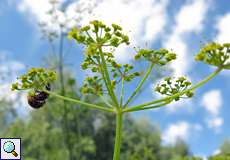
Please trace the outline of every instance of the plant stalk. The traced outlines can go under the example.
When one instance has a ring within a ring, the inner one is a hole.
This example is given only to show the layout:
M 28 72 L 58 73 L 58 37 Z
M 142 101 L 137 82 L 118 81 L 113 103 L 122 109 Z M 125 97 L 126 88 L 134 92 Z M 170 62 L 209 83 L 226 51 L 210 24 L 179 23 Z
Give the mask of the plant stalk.
M 97 105 L 85 102 L 72 98 L 63 96 L 50 91 L 45 90 L 43 91 L 51 95 L 66 101 L 72 102 L 77 104 L 82 105 L 89 108 L 94 109 L 95 109 L 108 112 L 115 112 L 113 109 L 104 107 Z
M 134 91 L 132 95 L 130 96 L 124 106 L 125 107 L 127 107 L 130 102 L 131 102 L 134 97 L 138 92 L 146 80 L 150 74 L 155 64 L 153 63 L 151 63 L 151 64 L 145 75 L 137 87 Z
M 120 102 L 120 107 L 122 108 L 123 101 L 124 93 L 124 78 L 122 76 L 122 85 L 121 89 Z
M 66 95 L 64 77 L 64 56 L 63 56 L 64 54 L 63 50 L 64 40 L 63 30 L 61 26 L 60 30 L 60 34 L 59 51 L 59 58 L 58 67 L 60 79 L 61 95 L 64 96 Z M 63 107 L 64 111 L 63 116 L 63 131 L 65 132 L 64 135 L 65 142 L 67 146 L 69 154 L 69 159 L 72 160 L 74 159 L 72 152 L 72 149 L 70 139 L 70 129 L 69 129 L 67 116 L 68 112 L 68 107 L 65 100 L 63 100 Z
M 216 76 L 216 75 L 224 68 L 220 67 L 216 70 L 206 78 L 190 88 L 178 93 L 174 95 L 170 96 L 164 98 L 149 102 L 145 103 L 140 105 L 134 106 L 130 108 L 125 109 L 124 112 L 126 112 L 130 110 L 134 110 L 137 109 L 139 110 L 144 107 L 147 106 L 154 104 L 156 104 L 162 102 L 163 102 L 174 99 L 175 98 L 184 94 L 189 91 L 192 91 L 198 88 L 206 83 Z
M 130 108 L 123 110 L 123 113 L 128 112 L 133 112 L 137 111 L 144 110 L 154 109 L 166 106 L 167 104 L 171 103 L 171 100 L 167 101 L 163 103 L 159 104 L 146 107 L 140 108 Z
M 102 66 L 104 71 L 105 77 L 107 79 L 105 79 L 108 84 L 108 91 L 110 91 L 111 95 L 110 95 L 116 106 L 119 106 L 119 104 L 116 96 L 113 89 L 111 84 L 111 80 L 109 74 L 106 63 L 103 53 L 101 46 L 99 49 L 100 56 L 102 60 Z
M 113 160 L 119 160 L 120 158 L 120 150 L 121 146 L 122 130 L 122 116 L 123 116 L 122 112 L 118 111 L 116 115 L 116 131 L 115 142 L 114 151 Z

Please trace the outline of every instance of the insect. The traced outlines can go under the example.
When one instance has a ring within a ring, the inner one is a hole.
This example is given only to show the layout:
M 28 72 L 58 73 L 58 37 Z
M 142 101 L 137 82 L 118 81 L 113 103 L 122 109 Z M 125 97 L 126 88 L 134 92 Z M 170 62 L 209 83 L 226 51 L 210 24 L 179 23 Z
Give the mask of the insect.
M 32 108 L 37 109 L 41 108 L 46 102 L 46 100 L 49 96 L 49 94 L 43 91 L 36 90 L 34 95 L 28 95 L 27 98 L 28 103 Z M 49 83 L 46 87 L 46 89 L 50 91 L 51 87 L 50 89 L 50 85 Z

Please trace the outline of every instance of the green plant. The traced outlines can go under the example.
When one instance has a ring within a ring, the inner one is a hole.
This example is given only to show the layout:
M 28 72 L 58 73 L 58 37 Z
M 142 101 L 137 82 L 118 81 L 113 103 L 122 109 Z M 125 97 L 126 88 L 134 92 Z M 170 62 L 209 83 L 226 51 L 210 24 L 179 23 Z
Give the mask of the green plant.
M 115 24 L 108 26 L 99 21 L 95 20 L 90 22 L 90 25 L 80 28 L 73 29 L 69 34 L 69 38 L 75 40 L 76 42 L 85 46 L 85 58 L 81 66 L 83 70 L 90 70 L 95 74 L 91 77 L 86 77 L 81 90 L 83 94 L 93 94 L 101 97 L 109 107 L 105 107 L 95 104 L 91 104 L 55 93 L 47 89 L 47 85 L 51 84 L 56 79 L 55 72 L 39 68 L 37 69 L 33 68 L 26 74 L 21 76 L 16 83 L 12 85 L 12 90 L 30 90 L 29 95 L 34 96 L 38 93 L 44 92 L 48 94 L 64 100 L 76 103 L 86 107 L 116 114 L 116 133 L 113 160 L 119 160 L 121 141 L 122 123 L 123 115 L 126 113 L 142 110 L 152 109 L 165 106 L 173 101 L 177 101 L 183 98 L 191 98 L 195 89 L 201 86 L 213 78 L 223 69 L 230 69 L 230 64 L 229 60 L 230 54 L 230 44 L 224 44 L 210 43 L 203 47 L 195 59 L 217 67 L 217 69 L 209 76 L 195 85 L 192 85 L 185 77 L 173 78 L 169 77 L 165 78 L 163 82 L 157 85 L 155 90 L 166 97 L 156 100 L 134 106 L 129 105 L 140 90 L 144 83 L 147 79 L 156 65 L 163 66 L 176 59 L 176 54 L 165 49 L 154 50 L 148 49 L 140 49 L 135 56 L 135 60 L 143 59 L 149 63 L 149 68 L 136 88 L 126 101 L 124 101 L 125 84 L 131 81 L 135 78 L 142 75 L 138 72 L 133 71 L 134 67 L 130 64 L 121 64 L 116 61 L 112 52 L 122 44 L 129 45 L 129 37 L 122 32 L 122 28 Z M 102 97 L 108 94 L 112 101 L 111 103 L 107 101 Z M 120 87 L 120 96 L 116 96 L 115 89 Z

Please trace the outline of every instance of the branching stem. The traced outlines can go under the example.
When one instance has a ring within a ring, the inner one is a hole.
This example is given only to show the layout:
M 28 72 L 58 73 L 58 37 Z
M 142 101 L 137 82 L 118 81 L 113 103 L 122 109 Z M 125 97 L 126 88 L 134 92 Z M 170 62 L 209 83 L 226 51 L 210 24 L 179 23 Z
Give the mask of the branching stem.
M 123 116 L 122 112 L 118 111 L 116 115 L 116 133 L 115 142 L 114 151 L 113 160 L 119 160 L 120 158 L 120 150 L 121 146 L 122 130 L 122 116 Z
M 161 107 L 163 107 L 172 102 L 170 101 L 172 100 L 169 100 L 165 102 L 157 105 L 153 105 L 148 107 L 138 108 L 129 108 L 129 109 L 122 111 L 125 112 L 133 112 L 142 110 L 155 109 Z
M 110 78 L 106 64 L 102 49 L 100 46 L 99 51 L 99 52 L 102 62 L 102 68 L 104 71 L 106 80 L 108 84 L 108 90 L 110 91 L 112 100 L 113 100 L 117 108 L 119 105 L 119 104 L 116 96 L 114 92 L 113 87 L 112 87 Z
M 125 107 L 127 107 L 130 102 L 131 102 L 134 97 L 138 92 L 146 80 L 150 74 L 155 64 L 153 63 L 151 63 L 150 66 L 145 75 L 137 87 L 134 91 L 133 93 L 128 99 L 124 106 Z
M 73 102 L 87 107 L 93 109 L 97 109 L 102 111 L 111 112 L 115 112 L 114 110 L 110 108 L 106 108 L 98 105 L 92 104 L 78 100 L 73 98 L 62 96 L 53 92 L 45 90 L 45 92 L 51 95 L 64 100 L 67 101 Z
M 120 102 L 120 107 L 122 108 L 123 101 L 124 93 L 124 77 L 122 77 L 122 85 L 121 89 Z
M 154 104 L 161 103 L 159 102 L 164 102 L 169 100 L 173 100 L 173 99 L 182 95 L 189 91 L 192 91 L 199 87 L 203 85 L 216 76 L 222 69 L 222 67 L 220 67 L 216 70 L 206 78 L 198 83 L 192 87 L 176 94 L 171 96 L 170 96 L 157 100 L 145 103 L 140 105 L 134 106 L 130 108 L 125 109 L 124 112 L 126 112 L 130 110 L 140 109 L 142 108 L 143 110 L 143 107 L 148 106 Z

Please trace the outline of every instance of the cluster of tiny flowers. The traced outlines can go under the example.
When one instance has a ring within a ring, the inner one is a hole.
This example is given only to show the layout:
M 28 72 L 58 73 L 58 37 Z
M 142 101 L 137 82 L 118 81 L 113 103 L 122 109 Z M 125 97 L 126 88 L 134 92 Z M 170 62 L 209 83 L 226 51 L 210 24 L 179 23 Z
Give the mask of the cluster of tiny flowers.
M 162 82 L 156 86 L 155 91 L 163 95 L 171 96 L 186 90 L 190 85 L 191 87 L 191 82 L 189 81 L 184 77 L 179 77 L 175 79 L 173 79 L 170 77 L 166 77 L 164 80 L 164 82 Z M 180 98 L 190 98 L 194 95 L 193 94 L 190 90 L 183 95 L 176 97 L 175 98 L 176 101 L 180 100 Z
M 12 85 L 12 90 L 26 90 L 31 89 L 42 90 L 50 83 L 56 80 L 56 74 L 54 71 L 42 68 L 33 68 L 29 70 L 27 74 L 24 74 L 17 78 L 17 82 L 13 84 Z
M 49 95 L 43 90 L 50 90 L 50 84 L 54 81 L 56 80 L 56 74 L 55 72 L 51 70 L 47 70 L 43 68 L 33 68 L 29 70 L 28 73 L 23 75 L 18 78 L 16 83 L 13 83 L 11 89 L 14 90 L 29 90 L 28 96 L 27 97 L 29 105 L 34 108 L 39 108 L 43 106 L 46 102 L 46 98 L 47 99 Z
M 76 42 L 80 44 L 84 44 L 86 47 L 85 53 L 85 57 L 84 61 L 81 66 L 83 70 L 89 69 L 93 72 L 99 72 L 101 71 L 100 64 L 101 60 L 101 56 L 104 56 L 105 61 L 108 63 L 114 63 L 114 58 L 113 53 L 109 52 L 104 52 L 103 50 L 103 55 L 100 55 L 100 51 L 99 50 L 103 47 L 117 47 L 121 44 L 124 43 L 128 45 L 129 43 L 129 38 L 121 32 L 122 28 L 118 25 L 114 24 L 110 27 L 106 25 L 99 21 L 95 20 L 90 22 L 90 25 L 85 26 L 79 29 L 74 29 L 69 33 L 69 37 L 76 40 Z
M 143 49 L 139 50 L 137 54 L 135 55 L 135 59 L 137 60 L 143 58 L 146 60 L 147 60 L 155 64 L 157 64 L 161 66 L 165 65 L 169 62 L 176 59 L 176 54 L 165 49 L 162 48 L 158 50 L 151 50 Z
M 196 55 L 195 60 L 199 61 L 203 61 L 205 63 L 216 66 L 220 67 L 220 66 L 226 69 L 230 69 L 230 64 L 229 60 L 230 56 L 230 43 L 226 43 L 222 45 L 218 43 L 212 42 L 202 48 L 198 54 Z
M 124 64 L 122 65 L 115 62 L 113 62 L 112 65 L 113 68 L 111 70 L 113 74 L 112 75 L 114 79 L 117 79 L 118 83 L 123 77 L 124 79 L 124 80 L 128 82 L 133 81 L 131 80 L 138 76 L 140 76 L 140 73 L 138 72 L 129 72 L 135 67 L 129 64 Z
M 88 25 L 78 29 L 78 28 L 73 29 L 69 34 L 69 38 L 76 40 L 77 43 L 86 45 L 85 54 L 85 58 L 81 66 L 83 70 L 91 69 L 90 70 L 97 75 L 96 76 L 88 77 L 84 80 L 84 84 L 82 88 L 82 93 L 87 94 L 89 93 L 99 95 L 104 93 L 102 89 L 103 87 L 102 76 L 98 76 L 103 74 L 103 69 L 102 58 L 103 58 L 108 68 L 111 72 L 114 79 L 111 80 L 111 86 L 114 88 L 121 80 L 122 77 L 126 81 L 131 81 L 135 77 L 141 75 L 137 72 L 130 73 L 130 71 L 134 67 L 128 64 L 122 65 L 116 62 L 114 56 L 112 52 L 112 48 L 116 47 L 115 48 L 124 43 L 124 44 L 129 45 L 129 40 L 128 36 L 122 33 L 122 29 L 119 25 L 113 24 L 111 26 L 107 26 L 99 21 L 95 20 L 90 22 L 90 25 Z M 110 48 L 111 52 L 108 51 L 110 49 L 106 49 L 107 51 L 103 51 L 103 47 Z
M 100 21 L 96 20 L 90 22 L 90 25 L 85 26 L 79 29 L 77 28 L 73 29 L 69 34 L 69 38 L 74 39 L 80 44 L 84 44 L 91 48 L 91 49 L 88 50 L 93 50 L 98 47 L 97 46 L 97 45 L 102 46 L 110 46 L 117 47 L 121 44 L 124 43 L 128 45 L 129 43 L 129 37 L 126 35 L 122 33 L 122 29 L 119 25 L 115 24 L 112 24 L 110 28 L 110 26 L 107 26 Z
M 102 79 L 97 76 L 92 76 L 94 77 L 86 77 L 86 80 L 85 78 L 82 88 L 81 86 L 81 90 L 82 94 L 88 94 L 103 95 L 103 88 Z

